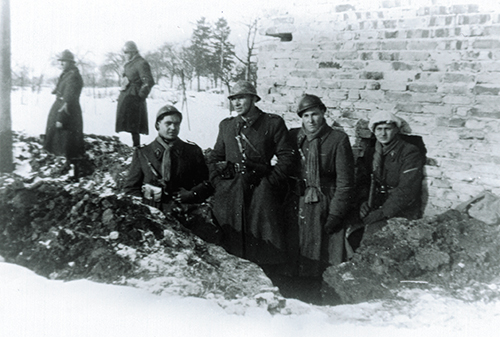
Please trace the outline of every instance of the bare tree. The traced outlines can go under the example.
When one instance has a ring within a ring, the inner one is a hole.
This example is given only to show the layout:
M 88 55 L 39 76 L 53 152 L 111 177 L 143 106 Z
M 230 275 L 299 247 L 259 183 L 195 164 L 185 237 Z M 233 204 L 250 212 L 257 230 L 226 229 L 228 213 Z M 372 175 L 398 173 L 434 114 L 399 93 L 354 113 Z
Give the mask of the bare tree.
M 256 67 L 255 63 L 253 59 L 255 55 L 255 42 L 257 34 L 258 28 L 259 19 L 252 19 L 252 22 L 244 24 L 248 29 L 246 40 L 246 44 L 245 57 L 241 58 L 236 55 L 235 56 L 245 67 L 245 80 L 250 81 L 256 84 Z

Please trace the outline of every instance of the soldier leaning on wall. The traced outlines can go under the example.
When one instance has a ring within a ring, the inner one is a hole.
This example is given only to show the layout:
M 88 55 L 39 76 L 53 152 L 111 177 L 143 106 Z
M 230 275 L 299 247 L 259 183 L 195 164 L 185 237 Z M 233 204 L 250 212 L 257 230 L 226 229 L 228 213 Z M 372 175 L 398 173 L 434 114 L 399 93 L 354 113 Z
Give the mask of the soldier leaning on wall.
M 387 219 L 395 217 L 402 217 L 411 220 L 420 218 L 422 214 L 422 191 L 423 169 L 425 162 L 425 147 L 420 136 L 411 136 L 404 134 L 411 132 L 408 124 L 400 118 L 389 112 L 382 111 L 377 113 L 370 119 L 369 128 L 375 138 L 358 160 L 356 180 L 359 210 L 359 215 L 363 228 L 357 230 L 352 228 L 348 231 L 347 236 L 351 235 L 350 242 L 353 249 L 357 248 L 361 232 L 363 240 L 371 236 L 387 224 Z

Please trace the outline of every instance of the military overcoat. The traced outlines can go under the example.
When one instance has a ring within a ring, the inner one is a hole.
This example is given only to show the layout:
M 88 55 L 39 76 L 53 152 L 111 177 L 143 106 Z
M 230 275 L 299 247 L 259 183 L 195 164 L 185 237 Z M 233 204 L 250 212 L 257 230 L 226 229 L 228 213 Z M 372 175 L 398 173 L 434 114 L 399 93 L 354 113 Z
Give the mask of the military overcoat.
M 294 161 L 294 153 L 285 124 L 282 118 L 276 115 L 265 113 L 256 108 L 255 118 L 245 120 L 241 116 L 231 117 L 221 121 L 217 140 L 210 158 L 211 181 L 215 188 L 213 207 L 215 217 L 224 230 L 225 234 L 224 244 L 226 249 L 233 254 L 260 264 L 280 264 L 286 261 L 285 245 L 283 227 L 283 196 L 287 187 L 287 177 L 291 172 Z M 241 168 L 233 175 L 222 177 L 215 164 L 222 162 L 229 162 Z M 276 165 L 270 165 L 274 155 L 277 159 Z
M 352 211 L 354 204 L 353 196 L 354 188 L 354 159 L 348 136 L 342 131 L 325 126 L 319 135 L 318 163 L 321 192 L 319 202 L 313 203 L 306 203 L 301 188 L 294 189 L 298 192 L 298 209 L 294 211 L 298 214 L 298 248 L 298 270 L 299 276 L 316 277 L 321 275 L 328 265 L 335 265 L 342 262 L 344 253 L 344 229 L 334 234 L 327 234 L 324 229 L 328 214 L 344 219 L 348 211 Z M 311 143 L 309 142 L 301 128 L 290 130 L 291 137 L 295 146 L 301 157 L 300 169 L 297 173 L 299 187 L 306 177 L 306 163 L 309 156 Z
M 56 155 L 62 155 L 69 159 L 77 159 L 83 156 L 84 152 L 83 127 L 82 111 L 79 100 L 83 85 L 83 81 L 81 76 L 77 67 L 74 65 L 63 71 L 58 80 L 56 87 L 52 93 L 56 95 L 56 99 L 51 108 L 48 117 L 45 134 L 44 144 L 44 148 L 48 151 Z M 62 123 L 62 128 L 56 128 L 56 122 Z M 59 111 L 65 104 L 67 105 L 67 110 Z
M 132 59 L 124 65 L 123 79 L 125 83 L 122 87 L 118 100 L 115 132 L 123 131 L 132 133 L 149 134 L 146 99 L 155 83 L 148 62 L 137 53 Z

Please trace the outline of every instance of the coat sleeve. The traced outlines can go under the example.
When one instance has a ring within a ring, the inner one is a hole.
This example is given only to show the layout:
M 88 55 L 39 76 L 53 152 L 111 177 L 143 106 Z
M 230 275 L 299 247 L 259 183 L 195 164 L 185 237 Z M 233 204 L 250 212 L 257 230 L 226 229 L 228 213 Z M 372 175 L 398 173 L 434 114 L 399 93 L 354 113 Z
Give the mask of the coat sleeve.
M 147 61 L 145 61 L 140 63 L 138 67 L 139 76 L 142 83 L 141 87 L 140 87 L 138 95 L 143 99 L 146 99 L 155 83 L 151 72 L 150 66 Z
M 403 154 L 402 165 L 400 172 L 398 186 L 389 191 L 389 196 L 381 208 L 385 218 L 391 218 L 402 212 L 419 198 L 421 198 L 421 189 L 423 177 L 423 164 L 421 154 L 417 147 L 411 147 L 410 150 Z
M 335 156 L 336 188 L 335 192 L 330 202 L 329 209 L 329 214 L 335 216 L 342 218 L 346 215 L 353 202 L 354 176 L 354 161 L 352 149 L 347 135 L 344 135 L 337 145 Z
M 225 146 L 223 134 L 224 134 L 224 119 L 219 125 L 219 131 L 216 142 L 213 149 L 210 153 L 208 157 L 209 179 L 213 186 L 216 186 L 216 184 L 220 179 L 219 174 L 216 169 L 216 163 L 220 161 L 224 161 L 226 157 L 225 152 Z
M 131 165 L 123 189 L 125 193 L 134 196 L 142 197 L 142 191 L 141 191 L 144 179 L 144 174 L 141 167 L 141 160 L 139 154 L 140 149 L 136 149 L 134 153 Z
M 275 154 L 277 158 L 277 162 L 272 169 L 268 177 L 270 183 L 274 186 L 278 186 L 288 179 L 288 178 L 293 172 L 293 168 L 296 157 L 295 151 L 293 149 L 292 144 L 288 130 L 282 118 L 278 118 L 277 127 L 274 136 L 274 141 L 276 145 Z
M 83 82 L 78 72 L 73 71 L 67 75 L 68 77 L 64 79 L 64 82 L 59 93 L 58 97 L 62 98 L 63 102 L 67 104 L 67 110 L 61 111 L 57 111 L 56 120 L 60 122 L 64 125 L 68 124 L 71 117 L 70 112 L 73 108 L 74 105 L 79 103 L 79 99 L 81 91 L 83 86 Z

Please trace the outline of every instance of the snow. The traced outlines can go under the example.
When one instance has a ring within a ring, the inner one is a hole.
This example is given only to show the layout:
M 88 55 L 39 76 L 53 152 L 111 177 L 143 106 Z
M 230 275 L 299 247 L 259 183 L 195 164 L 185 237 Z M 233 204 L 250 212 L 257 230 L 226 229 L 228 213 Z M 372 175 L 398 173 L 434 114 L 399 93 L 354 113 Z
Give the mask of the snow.
M 498 336 L 500 329 L 500 301 L 486 302 L 465 302 L 441 295 L 438 290 L 407 290 L 399 294 L 402 299 L 396 300 L 376 301 L 352 305 L 317 307 L 290 298 L 281 314 L 271 315 L 264 306 L 250 305 L 236 301 L 223 304 L 217 301 L 188 297 L 184 298 L 173 295 L 155 295 L 145 290 L 130 287 L 96 283 L 86 280 L 66 282 L 46 279 L 20 266 L 3 262 L 0 256 L 0 337 L 56 336 L 105 336 L 109 337 L 146 336 L 214 336 L 222 337 L 255 336 L 394 336 L 437 336 Z M 188 126 L 186 113 L 181 129 L 181 137 L 196 142 L 203 148 L 212 147 L 218 130 L 218 122 L 229 115 L 222 95 L 190 92 L 188 98 L 190 130 Z M 37 136 L 44 132 L 47 115 L 53 100 L 49 89 L 44 89 L 39 95 L 27 90 L 14 91 L 12 97 L 12 121 L 14 130 Z M 99 91 L 101 98 L 93 99 L 92 90 L 86 88 L 81 100 L 84 113 L 84 132 L 113 136 L 117 93 L 109 89 Z M 154 115 L 161 106 L 167 103 L 166 92 L 156 91 L 148 102 L 150 125 L 150 135 L 141 139 L 145 144 L 156 137 L 154 126 Z M 119 138 L 127 144 L 131 143 L 130 134 L 121 134 Z M 18 171 L 26 172 L 29 168 L 23 167 Z M 16 154 L 22 153 L 22 149 L 16 149 Z

